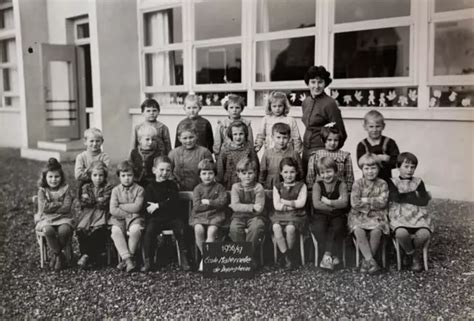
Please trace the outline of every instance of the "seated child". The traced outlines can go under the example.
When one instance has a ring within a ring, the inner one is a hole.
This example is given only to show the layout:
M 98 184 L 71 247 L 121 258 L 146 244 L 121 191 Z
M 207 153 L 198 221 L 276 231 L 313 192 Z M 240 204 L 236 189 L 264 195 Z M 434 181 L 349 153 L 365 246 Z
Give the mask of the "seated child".
M 60 163 L 54 158 L 50 158 L 42 170 L 38 186 L 38 211 L 35 215 L 36 230 L 44 233 L 49 248 L 50 248 L 52 255 L 49 266 L 55 270 L 60 270 L 64 268 L 66 263 L 65 257 L 63 251 L 68 243 L 71 239 L 75 225 L 71 210 L 73 199 L 72 193 L 65 181 L 65 176 Z
M 434 228 L 430 215 L 427 210 L 427 206 L 431 198 L 429 194 L 426 190 L 422 179 L 413 175 L 418 164 L 418 160 L 414 154 L 406 152 L 399 154 L 397 161 L 397 166 L 399 169 L 399 177 L 390 179 L 389 186 L 390 193 L 389 212 L 390 227 L 394 232 L 395 236 L 408 257 L 411 258 L 412 264 L 411 269 L 417 273 L 423 269 L 421 257 L 424 244 L 429 241 Z
M 136 267 L 134 257 L 139 249 L 140 241 L 144 223 L 141 214 L 141 210 L 144 198 L 144 188 L 134 182 L 134 174 L 132 164 L 128 161 L 122 161 L 117 168 L 117 175 L 121 183 L 112 189 L 110 204 L 110 215 L 109 224 L 112 225 L 111 232 L 111 236 L 118 253 L 122 260 L 117 267 L 120 271 L 125 269 L 129 273 L 134 271 Z
M 212 154 L 207 148 L 197 145 L 197 133 L 195 127 L 191 124 L 184 124 L 178 127 L 178 138 L 182 145 L 172 150 L 168 155 L 171 160 L 174 169 L 173 173 L 180 190 L 185 191 L 193 191 L 195 187 L 199 184 L 199 170 L 198 165 L 201 160 L 208 159 L 212 160 Z
M 102 151 L 101 147 L 104 141 L 102 133 L 99 129 L 95 128 L 90 128 L 85 130 L 84 135 L 84 143 L 86 147 L 86 151 L 82 152 L 77 155 L 75 162 L 75 168 L 74 172 L 75 178 L 79 183 L 78 192 L 80 192 L 81 188 L 84 183 L 90 182 L 90 178 L 87 173 L 87 170 L 93 161 L 99 160 L 103 162 L 107 167 L 110 166 L 110 159 L 108 155 Z
M 236 165 L 242 158 L 249 157 L 258 164 L 258 159 L 255 153 L 253 146 L 248 139 L 248 127 L 242 121 L 238 120 L 231 123 L 228 128 L 227 135 L 231 140 L 229 143 L 222 147 L 221 152 L 217 159 L 217 165 L 218 181 L 222 183 L 227 190 L 231 189 L 233 184 L 239 182 L 239 178 L 237 176 Z
M 81 256 L 77 263 L 79 267 L 85 268 L 89 265 L 97 265 L 101 254 L 105 252 L 105 246 L 108 236 L 107 224 L 109 215 L 109 206 L 111 194 L 113 186 L 107 183 L 107 176 L 108 172 L 107 167 L 104 162 L 97 160 L 92 162 L 87 171 L 91 183 L 87 183 L 82 186 L 80 195 L 81 215 L 77 227 L 76 234 L 78 239 Z
M 345 183 L 348 192 L 351 192 L 354 180 L 354 176 L 351 156 L 349 152 L 343 151 L 339 149 L 342 134 L 336 126 L 332 125 L 330 126 L 326 126 L 321 129 L 321 139 L 325 145 L 325 149 L 320 149 L 316 151 L 311 155 L 309 160 L 306 181 L 309 186 L 313 186 L 316 181 L 322 179 L 318 174 L 317 166 L 318 160 L 324 157 L 330 157 L 334 160 L 337 167 L 336 173 L 339 179 Z
M 157 132 L 154 126 L 144 125 L 138 129 L 137 135 L 139 143 L 137 148 L 132 150 L 130 154 L 129 160 L 133 167 L 135 182 L 139 184 L 140 186 L 145 187 L 151 182 L 155 181 L 155 176 L 152 171 L 153 163 L 155 158 L 161 155 L 161 153 L 157 148 L 156 138 Z
M 145 125 L 149 125 L 155 127 L 157 132 L 156 139 L 157 149 L 160 153 L 160 155 L 168 155 L 171 149 L 171 143 L 169 131 L 168 127 L 161 122 L 157 120 L 157 118 L 160 112 L 160 105 L 155 99 L 147 98 L 141 105 L 141 110 L 143 118 L 143 122 L 135 126 L 132 133 L 132 143 L 131 150 L 136 149 L 139 143 L 138 138 L 138 131 L 141 127 Z
M 277 123 L 285 123 L 290 127 L 289 142 L 289 147 L 298 153 L 302 153 L 302 142 L 296 120 L 288 115 L 290 108 L 290 104 L 285 93 L 281 92 L 272 92 L 269 96 L 265 110 L 266 114 L 262 120 L 261 128 L 257 134 L 255 145 L 255 151 L 258 152 L 264 145 L 265 149 L 274 147 L 274 143 L 272 139 L 273 135 L 273 126 Z
M 257 166 L 256 162 L 247 157 L 240 160 L 237 164 L 236 168 L 240 182 L 233 185 L 231 192 L 231 202 L 230 207 L 233 211 L 231 221 L 229 234 L 232 241 L 237 242 L 247 241 L 252 243 L 252 252 L 254 256 L 253 264 L 256 269 L 258 260 L 256 258 L 258 252 L 257 249 L 264 236 L 266 220 L 264 212 L 265 200 L 265 192 L 262 185 L 256 182 Z M 248 230 L 247 234 L 244 229 Z
M 297 162 L 292 158 L 287 158 L 281 159 L 280 166 L 280 173 L 283 181 L 276 183 L 273 187 L 273 202 L 274 210 L 270 218 L 276 243 L 285 260 L 285 268 L 289 270 L 293 269 L 296 265 L 296 261 L 294 248 L 296 241 L 296 233 L 303 233 L 307 221 L 307 217 L 305 208 L 307 197 L 307 188 L 304 182 L 300 180 L 301 173 L 299 171 Z M 284 231 L 286 235 L 285 240 Z
M 259 182 L 263 185 L 265 189 L 272 189 L 275 184 L 280 182 L 280 176 L 281 172 L 280 167 L 280 163 L 282 159 L 289 157 L 295 160 L 298 173 L 303 173 L 302 162 L 298 152 L 297 152 L 295 148 L 291 148 L 289 144 L 291 139 L 290 136 L 291 130 L 290 126 L 285 123 L 276 123 L 272 128 L 272 139 L 273 147 L 265 149 L 261 162 L 261 168 L 259 178 Z
M 145 256 L 144 265 L 141 271 L 147 272 L 154 267 L 154 256 L 157 240 L 157 236 L 165 229 L 172 229 L 180 248 L 180 254 L 183 270 L 189 271 L 190 267 L 187 258 L 187 252 L 185 248 L 184 237 L 183 239 L 185 223 L 183 219 L 176 210 L 176 203 L 178 199 L 179 190 L 175 181 L 171 180 L 172 167 L 171 160 L 166 156 L 160 156 L 154 160 L 153 169 L 155 176 L 155 181 L 148 184 L 145 189 L 143 210 L 146 220 L 146 226 L 144 238 L 144 248 Z
M 186 114 L 186 118 L 179 123 L 177 127 L 179 127 L 183 124 L 192 124 L 196 128 L 197 136 L 197 145 L 207 148 L 212 154 L 214 142 L 212 127 L 209 121 L 198 114 L 202 108 L 202 104 L 201 100 L 199 96 L 195 94 L 188 94 L 184 100 L 184 106 L 183 108 Z M 175 148 L 181 146 L 181 143 L 178 138 L 178 135 L 176 135 L 175 144 Z
M 365 154 L 359 160 L 358 164 L 362 171 L 363 177 L 355 182 L 352 189 L 351 198 L 351 204 L 352 208 L 348 216 L 348 225 L 350 232 L 354 234 L 363 257 L 360 272 L 373 274 L 381 270 L 374 258 L 381 241 L 382 234 L 389 234 L 389 229 L 387 215 L 387 205 L 389 193 L 387 183 L 382 179 L 378 177 L 380 167 L 379 162 L 379 158 L 373 154 Z
M 388 182 L 392 176 L 391 173 L 392 169 L 396 167 L 396 162 L 399 151 L 397 143 L 392 139 L 381 134 L 385 127 L 384 117 L 381 113 L 375 110 L 370 110 L 364 117 L 364 128 L 367 132 L 368 136 L 357 145 L 357 159 L 359 160 L 364 154 L 369 153 L 374 154 L 380 164 L 379 177 Z
M 215 155 L 217 159 L 224 146 L 231 142 L 231 138 L 227 135 L 228 131 L 228 128 L 233 121 L 239 120 L 243 122 L 247 127 L 248 135 L 248 140 L 251 146 L 253 146 L 253 134 L 251 126 L 251 122 L 241 117 L 241 114 L 245 107 L 245 102 L 243 97 L 234 94 L 230 94 L 224 104 L 224 108 L 228 113 L 228 117 L 222 121 L 220 119 L 217 123 L 217 127 L 214 133 L 214 145 L 213 150 Z
M 192 214 L 189 220 L 189 224 L 193 227 L 195 235 L 196 244 L 202 255 L 204 242 L 213 242 L 216 240 L 219 228 L 221 228 L 225 225 L 226 217 L 226 212 L 229 202 L 226 190 L 223 186 L 215 181 L 216 171 L 216 166 L 210 159 L 205 159 L 199 162 L 198 167 L 200 171 L 200 176 L 202 183 L 195 187 L 193 194 L 193 207 Z M 198 269 L 202 272 L 202 259 Z
M 324 156 L 316 160 L 317 172 L 320 179 L 314 183 L 312 191 L 312 202 L 314 210 L 312 217 L 311 230 L 318 242 L 318 246 L 324 254 L 320 263 L 320 268 L 331 270 L 340 263 L 335 251 L 335 245 L 341 243 L 345 234 L 347 218 L 346 219 L 347 208 L 349 201 L 346 183 L 339 178 L 338 173 L 338 165 L 332 157 Z

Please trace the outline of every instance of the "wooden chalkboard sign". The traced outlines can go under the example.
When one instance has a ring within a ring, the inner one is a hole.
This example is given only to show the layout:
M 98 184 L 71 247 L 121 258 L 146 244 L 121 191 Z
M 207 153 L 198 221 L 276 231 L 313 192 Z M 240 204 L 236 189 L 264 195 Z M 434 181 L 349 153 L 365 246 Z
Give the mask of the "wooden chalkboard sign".
M 209 243 L 204 243 L 203 258 L 203 273 L 205 277 L 230 278 L 249 278 L 253 276 L 252 263 L 253 259 L 251 246 L 251 242 L 213 242 Z

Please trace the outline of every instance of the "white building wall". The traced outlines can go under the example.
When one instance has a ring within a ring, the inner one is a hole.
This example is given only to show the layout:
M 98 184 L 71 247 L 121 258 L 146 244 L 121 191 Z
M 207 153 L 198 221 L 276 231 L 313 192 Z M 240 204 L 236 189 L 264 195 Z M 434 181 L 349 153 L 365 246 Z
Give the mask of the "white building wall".
M 17 111 L 0 111 L 0 146 L 5 147 L 11 147 L 20 148 L 22 144 L 23 134 L 21 125 L 21 114 L 19 110 Z

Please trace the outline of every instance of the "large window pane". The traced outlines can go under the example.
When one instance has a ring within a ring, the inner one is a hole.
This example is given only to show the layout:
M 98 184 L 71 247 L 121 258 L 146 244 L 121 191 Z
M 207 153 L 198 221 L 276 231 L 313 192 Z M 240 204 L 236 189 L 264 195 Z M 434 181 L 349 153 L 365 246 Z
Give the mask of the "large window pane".
M 233 44 L 231 45 L 227 45 L 214 47 L 200 48 L 196 49 L 196 83 L 199 84 L 227 83 L 241 83 L 241 44 Z
M 158 86 L 181 85 L 183 84 L 183 51 L 166 51 L 168 52 L 163 52 L 145 55 L 145 86 Z
M 396 28 L 389 28 L 339 33 L 335 34 L 334 57 L 334 78 L 398 77 L 409 75 L 409 46 L 410 42 L 409 31 L 409 27 L 398 27 Z
M 435 12 L 439 12 L 455 10 L 459 10 L 463 9 L 474 8 L 474 1 L 472 0 L 436 0 L 435 5 Z
M 241 35 L 241 0 L 202 0 L 195 3 L 195 40 L 201 40 L 215 38 L 239 36 Z
M 167 44 L 178 43 L 182 42 L 182 12 L 181 7 L 177 7 L 155 12 L 153 12 L 144 14 L 144 46 L 162 46 Z
M 258 0 L 257 5 L 257 32 L 261 33 L 300 28 L 315 26 L 315 0 Z
M 435 25 L 435 37 L 434 75 L 457 75 L 470 74 L 474 73 L 474 19 L 448 22 L 440 22 Z
M 256 80 L 259 82 L 277 81 L 294 80 L 302 80 L 308 67 L 314 65 L 315 37 L 305 37 L 257 42 L 256 67 Z
M 335 7 L 335 23 L 343 23 L 366 20 L 388 18 L 393 17 L 410 16 L 410 0 L 336 0 Z M 412 0 L 417 1 L 419 0 Z

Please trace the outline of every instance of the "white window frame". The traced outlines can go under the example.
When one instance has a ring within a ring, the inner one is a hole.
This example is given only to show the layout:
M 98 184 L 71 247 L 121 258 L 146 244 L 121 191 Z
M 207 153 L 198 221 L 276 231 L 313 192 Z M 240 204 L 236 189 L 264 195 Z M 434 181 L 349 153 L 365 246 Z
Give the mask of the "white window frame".
M 18 110 L 20 106 L 6 105 L 6 98 L 19 98 L 18 87 L 16 92 L 11 90 L 11 87 L 9 91 L 4 91 L 5 88 L 1 88 L 0 94 L 0 98 L 2 102 L 0 106 L 0 110 Z M 15 44 L 15 55 L 18 56 L 18 52 L 16 35 L 15 26 L 11 29 L 0 29 L 0 41 L 4 41 L 13 40 Z M 0 63 L 0 77 L 4 78 L 3 77 L 3 69 L 12 70 L 16 70 L 18 77 L 18 72 L 17 63 L 7 62 L 5 63 Z M 7 10 L 13 10 L 13 5 L 10 1 L 10 3 L 5 3 L 0 5 L 0 11 Z M 17 79 L 18 83 L 20 82 L 20 79 Z M 4 86 L 2 79 L 2 87 Z M 15 60 L 18 61 L 18 59 Z M 11 77 L 10 80 L 11 83 Z M 19 84 L 16 85 L 19 86 Z

